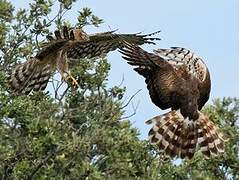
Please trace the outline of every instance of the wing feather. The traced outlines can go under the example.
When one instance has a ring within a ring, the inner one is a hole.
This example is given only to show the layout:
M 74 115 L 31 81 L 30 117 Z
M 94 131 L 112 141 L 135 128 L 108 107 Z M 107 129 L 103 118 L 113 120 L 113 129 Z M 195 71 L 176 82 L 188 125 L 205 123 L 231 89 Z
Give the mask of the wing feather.
M 199 85 L 200 97 L 198 103 L 199 107 L 199 111 L 201 109 L 208 100 L 209 98 L 211 87 L 210 76 L 209 71 L 206 65 L 202 59 L 198 56 L 189 50 L 185 48 L 177 47 L 173 47 L 169 49 L 158 49 L 154 51 L 155 53 L 166 60 L 176 68 L 178 68 L 182 65 L 186 65 L 188 72 L 192 75 L 197 79 L 199 80 Z
M 128 34 L 118 34 L 111 32 L 106 32 L 104 33 L 99 33 L 94 35 L 90 35 L 88 40 L 81 42 L 83 41 L 76 41 L 72 44 L 67 53 L 68 58 L 75 59 L 88 58 L 92 58 L 100 56 L 105 55 L 111 51 L 113 51 L 124 46 L 124 42 L 126 42 L 134 44 L 141 45 L 145 43 L 152 44 L 154 44 L 153 40 L 160 40 L 157 38 L 146 37 L 149 35 Z
M 137 66 L 134 70 L 146 78 L 145 82 L 146 82 L 152 102 L 160 108 L 163 109 L 171 108 L 176 109 L 178 104 L 176 98 L 173 98 L 174 94 L 177 94 L 179 87 L 181 87 L 184 80 L 178 76 L 173 67 L 170 63 L 166 61 L 162 58 L 152 53 L 149 53 L 137 46 L 133 45 L 126 44 L 124 48 L 119 51 L 123 54 L 123 58 L 127 60 L 130 65 Z
M 153 37 L 152 36 L 154 35 L 160 32 L 160 31 L 155 32 L 150 34 L 118 34 L 114 32 L 116 31 L 111 31 L 100 33 L 99 33 L 88 35 L 81 30 L 79 29 L 68 30 L 66 26 L 65 27 L 64 25 L 62 35 L 59 30 L 55 31 L 55 36 L 57 37 L 53 38 L 52 36 L 48 36 L 48 39 L 53 43 L 64 39 L 66 40 L 70 39 L 71 40 L 65 48 L 67 48 L 67 57 L 71 60 L 76 59 L 89 58 L 93 58 L 105 55 L 106 54 L 111 51 L 113 51 L 124 46 L 124 42 L 140 45 L 147 43 L 148 44 L 156 44 L 152 41 L 159 40 L 161 39 Z

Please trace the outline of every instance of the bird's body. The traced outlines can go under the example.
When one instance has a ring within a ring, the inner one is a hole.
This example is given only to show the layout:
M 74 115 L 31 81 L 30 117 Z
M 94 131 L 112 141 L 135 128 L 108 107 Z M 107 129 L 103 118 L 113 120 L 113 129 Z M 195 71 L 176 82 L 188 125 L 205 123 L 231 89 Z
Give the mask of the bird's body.
M 69 64 L 72 65 L 76 64 L 80 59 L 85 58 L 93 58 L 101 56 L 106 54 L 111 51 L 114 51 L 115 49 L 123 47 L 124 43 L 123 42 L 133 43 L 139 45 L 146 43 L 152 44 L 154 40 L 156 40 L 159 38 L 152 38 L 149 36 L 154 35 L 154 33 L 146 35 L 136 34 L 117 34 L 113 31 L 88 35 L 80 29 L 74 29 L 69 31 L 65 26 L 62 32 L 58 31 L 59 30 L 55 31 L 55 37 L 48 36 L 49 42 L 45 43 L 42 49 L 37 53 L 35 57 L 26 62 L 19 65 L 15 68 L 10 76 L 9 83 L 11 91 L 15 94 L 20 95 L 24 94 L 28 94 L 32 91 L 44 90 L 49 80 L 49 79 L 56 70 L 61 74 L 63 80 L 67 81 L 68 78 L 70 78 L 77 84 L 76 80 L 70 75 Z
M 155 123 L 149 134 L 151 142 L 157 144 L 160 148 L 165 150 L 167 154 L 174 156 L 187 157 L 191 158 L 198 148 L 204 154 L 208 156 L 212 154 L 217 154 L 223 151 L 223 142 L 222 135 L 217 129 L 215 125 L 203 114 L 200 111 L 209 98 L 210 90 L 211 88 L 209 72 L 204 62 L 197 56 L 189 50 L 182 48 L 160 49 L 155 51 L 155 53 L 149 53 L 137 46 L 128 44 L 125 48 L 121 49 L 121 53 L 123 54 L 123 58 L 127 60 L 130 65 L 137 66 L 134 70 L 144 77 L 148 88 L 150 97 L 153 103 L 161 109 L 171 109 L 171 111 L 163 115 L 157 116 L 147 121 L 147 123 Z

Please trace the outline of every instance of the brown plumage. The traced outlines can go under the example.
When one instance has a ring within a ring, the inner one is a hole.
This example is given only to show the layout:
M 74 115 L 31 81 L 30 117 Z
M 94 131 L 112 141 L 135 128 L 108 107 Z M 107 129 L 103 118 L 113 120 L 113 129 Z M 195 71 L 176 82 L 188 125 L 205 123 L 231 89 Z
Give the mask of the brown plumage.
M 63 31 L 55 31 L 55 37 L 49 35 L 48 38 L 49 42 L 45 43 L 41 51 L 33 58 L 17 66 L 12 72 L 9 79 L 9 84 L 11 91 L 15 94 L 19 95 L 24 94 L 28 94 L 32 91 L 37 91 L 45 89 L 49 80 L 49 79 L 56 70 L 61 74 L 63 80 L 67 81 L 70 77 L 76 85 L 77 84 L 76 80 L 70 75 L 69 64 L 73 65 L 76 64 L 79 59 L 86 58 L 92 58 L 101 56 L 107 54 L 107 53 L 123 46 L 125 41 L 129 43 L 140 45 L 145 43 L 154 44 L 153 40 L 158 40 L 158 38 L 149 37 L 159 32 L 154 33 L 145 35 L 137 34 L 118 34 L 113 31 L 88 35 L 80 29 L 73 29 L 69 31 L 67 27 L 63 27 Z
M 135 45 L 131 45 L 126 43 L 127 45 L 121 51 L 123 58 L 127 60 L 130 65 L 137 66 L 133 69 L 144 77 L 152 102 L 160 108 L 165 109 L 171 108 L 171 111 L 162 115 L 155 117 L 145 122 L 148 124 L 154 124 L 149 133 L 150 141 L 155 144 L 161 149 L 165 150 L 167 154 L 173 157 L 175 156 L 192 158 L 195 152 L 199 149 L 205 156 L 216 155 L 224 151 L 223 135 L 219 131 L 217 127 L 203 114 L 200 111 L 209 98 L 211 85 L 209 72 L 203 60 L 190 51 L 184 48 L 159 49 L 152 53 L 147 52 Z

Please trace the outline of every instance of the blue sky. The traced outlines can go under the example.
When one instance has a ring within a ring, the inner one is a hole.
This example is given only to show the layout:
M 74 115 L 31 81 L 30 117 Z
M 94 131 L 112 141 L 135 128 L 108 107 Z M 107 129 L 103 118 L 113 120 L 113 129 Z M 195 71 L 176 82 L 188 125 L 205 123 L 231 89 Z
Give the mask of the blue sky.
M 140 32 L 149 33 L 159 30 L 163 31 L 158 35 L 162 40 L 158 42 L 156 46 L 144 46 L 145 49 L 150 50 L 158 48 L 165 48 L 173 46 L 179 46 L 189 48 L 203 58 L 210 70 L 212 83 L 212 90 L 209 104 L 214 97 L 239 96 L 239 68 L 239 25 L 238 21 L 239 13 L 238 9 L 239 5 L 239 0 L 202 0 L 198 1 L 186 0 L 174 1 L 176 0 L 152 0 L 142 1 L 132 0 L 128 1 L 124 0 L 119 1 L 79 0 L 67 14 L 65 18 L 73 23 L 77 22 L 77 12 L 84 7 L 89 7 L 93 9 L 94 14 L 104 19 L 105 23 L 99 28 L 89 28 L 85 31 L 89 33 L 119 29 L 119 33 L 131 33 Z M 133 71 L 133 68 L 124 61 L 118 52 L 109 53 L 108 59 L 112 66 L 109 78 L 109 86 L 118 85 L 124 75 L 124 84 L 127 88 L 126 96 L 129 97 L 134 94 L 138 89 L 143 89 L 133 100 L 134 104 L 140 102 L 136 115 L 130 118 L 134 126 L 140 129 L 142 139 L 145 138 L 150 127 L 144 124 L 144 121 L 163 112 L 153 104 L 150 99 L 143 78 Z M 11 2 L 17 7 L 26 7 L 30 1 L 26 1 L 12 0 Z M 129 106 L 126 112 L 126 116 L 132 113 L 133 109 Z

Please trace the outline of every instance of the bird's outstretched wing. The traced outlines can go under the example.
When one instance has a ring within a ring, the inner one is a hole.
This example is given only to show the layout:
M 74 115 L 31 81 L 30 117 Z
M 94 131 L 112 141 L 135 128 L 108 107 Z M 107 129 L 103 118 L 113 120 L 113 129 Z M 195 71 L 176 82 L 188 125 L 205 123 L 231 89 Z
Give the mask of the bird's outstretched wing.
M 28 94 L 32 91 L 44 90 L 51 76 L 56 69 L 59 71 L 64 80 L 66 80 L 65 74 L 70 75 L 68 68 L 68 63 L 74 64 L 76 62 L 71 60 L 76 59 L 77 61 L 82 58 L 93 58 L 98 57 L 116 49 L 122 47 L 124 41 L 131 43 L 140 45 L 145 43 L 154 44 L 153 40 L 158 40 L 158 38 L 150 37 L 159 32 L 154 33 L 145 35 L 139 34 L 118 34 L 113 31 L 88 35 L 83 31 L 79 29 L 75 29 L 69 30 L 65 25 L 62 31 L 56 30 L 54 33 L 55 37 L 49 35 L 48 38 L 49 42 L 43 44 L 42 48 L 36 55 L 28 61 L 16 66 L 9 78 L 9 84 L 11 91 L 18 95 L 23 94 Z
M 114 31 L 111 31 L 93 34 L 88 35 L 83 31 L 80 29 L 76 29 L 68 30 L 66 26 L 64 26 L 62 32 L 58 31 L 55 31 L 55 38 L 51 36 L 47 36 L 51 43 L 60 39 L 67 39 L 71 40 L 67 51 L 67 56 L 69 60 L 72 59 L 93 58 L 101 56 L 107 54 L 108 52 L 116 50 L 117 48 L 121 48 L 124 46 L 124 42 L 126 42 L 132 44 L 140 45 L 145 44 L 155 44 L 154 41 L 156 40 L 160 40 L 159 38 L 151 37 L 154 35 L 160 32 L 160 31 L 148 34 L 142 34 L 138 33 L 134 34 L 119 34 Z
M 124 47 L 119 51 L 123 54 L 123 58 L 127 60 L 129 65 L 138 66 L 134 70 L 146 78 L 145 81 L 147 85 L 151 99 L 155 105 L 162 109 L 171 108 L 178 105 L 174 99 L 177 97 L 171 98 L 178 93 L 175 92 L 181 92 L 179 88 L 183 87 L 184 80 L 180 77 L 177 74 L 174 67 L 168 62 L 159 56 L 152 53 L 148 53 L 141 48 L 137 46 L 125 43 Z
M 199 84 L 200 98 L 198 103 L 199 107 L 199 111 L 203 106 L 208 101 L 211 88 L 210 76 L 209 71 L 206 65 L 202 59 L 198 56 L 189 50 L 185 48 L 177 47 L 173 47 L 169 49 L 158 49 L 153 52 L 166 60 L 175 67 L 179 67 L 183 64 L 185 64 L 188 72 L 199 80 Z

